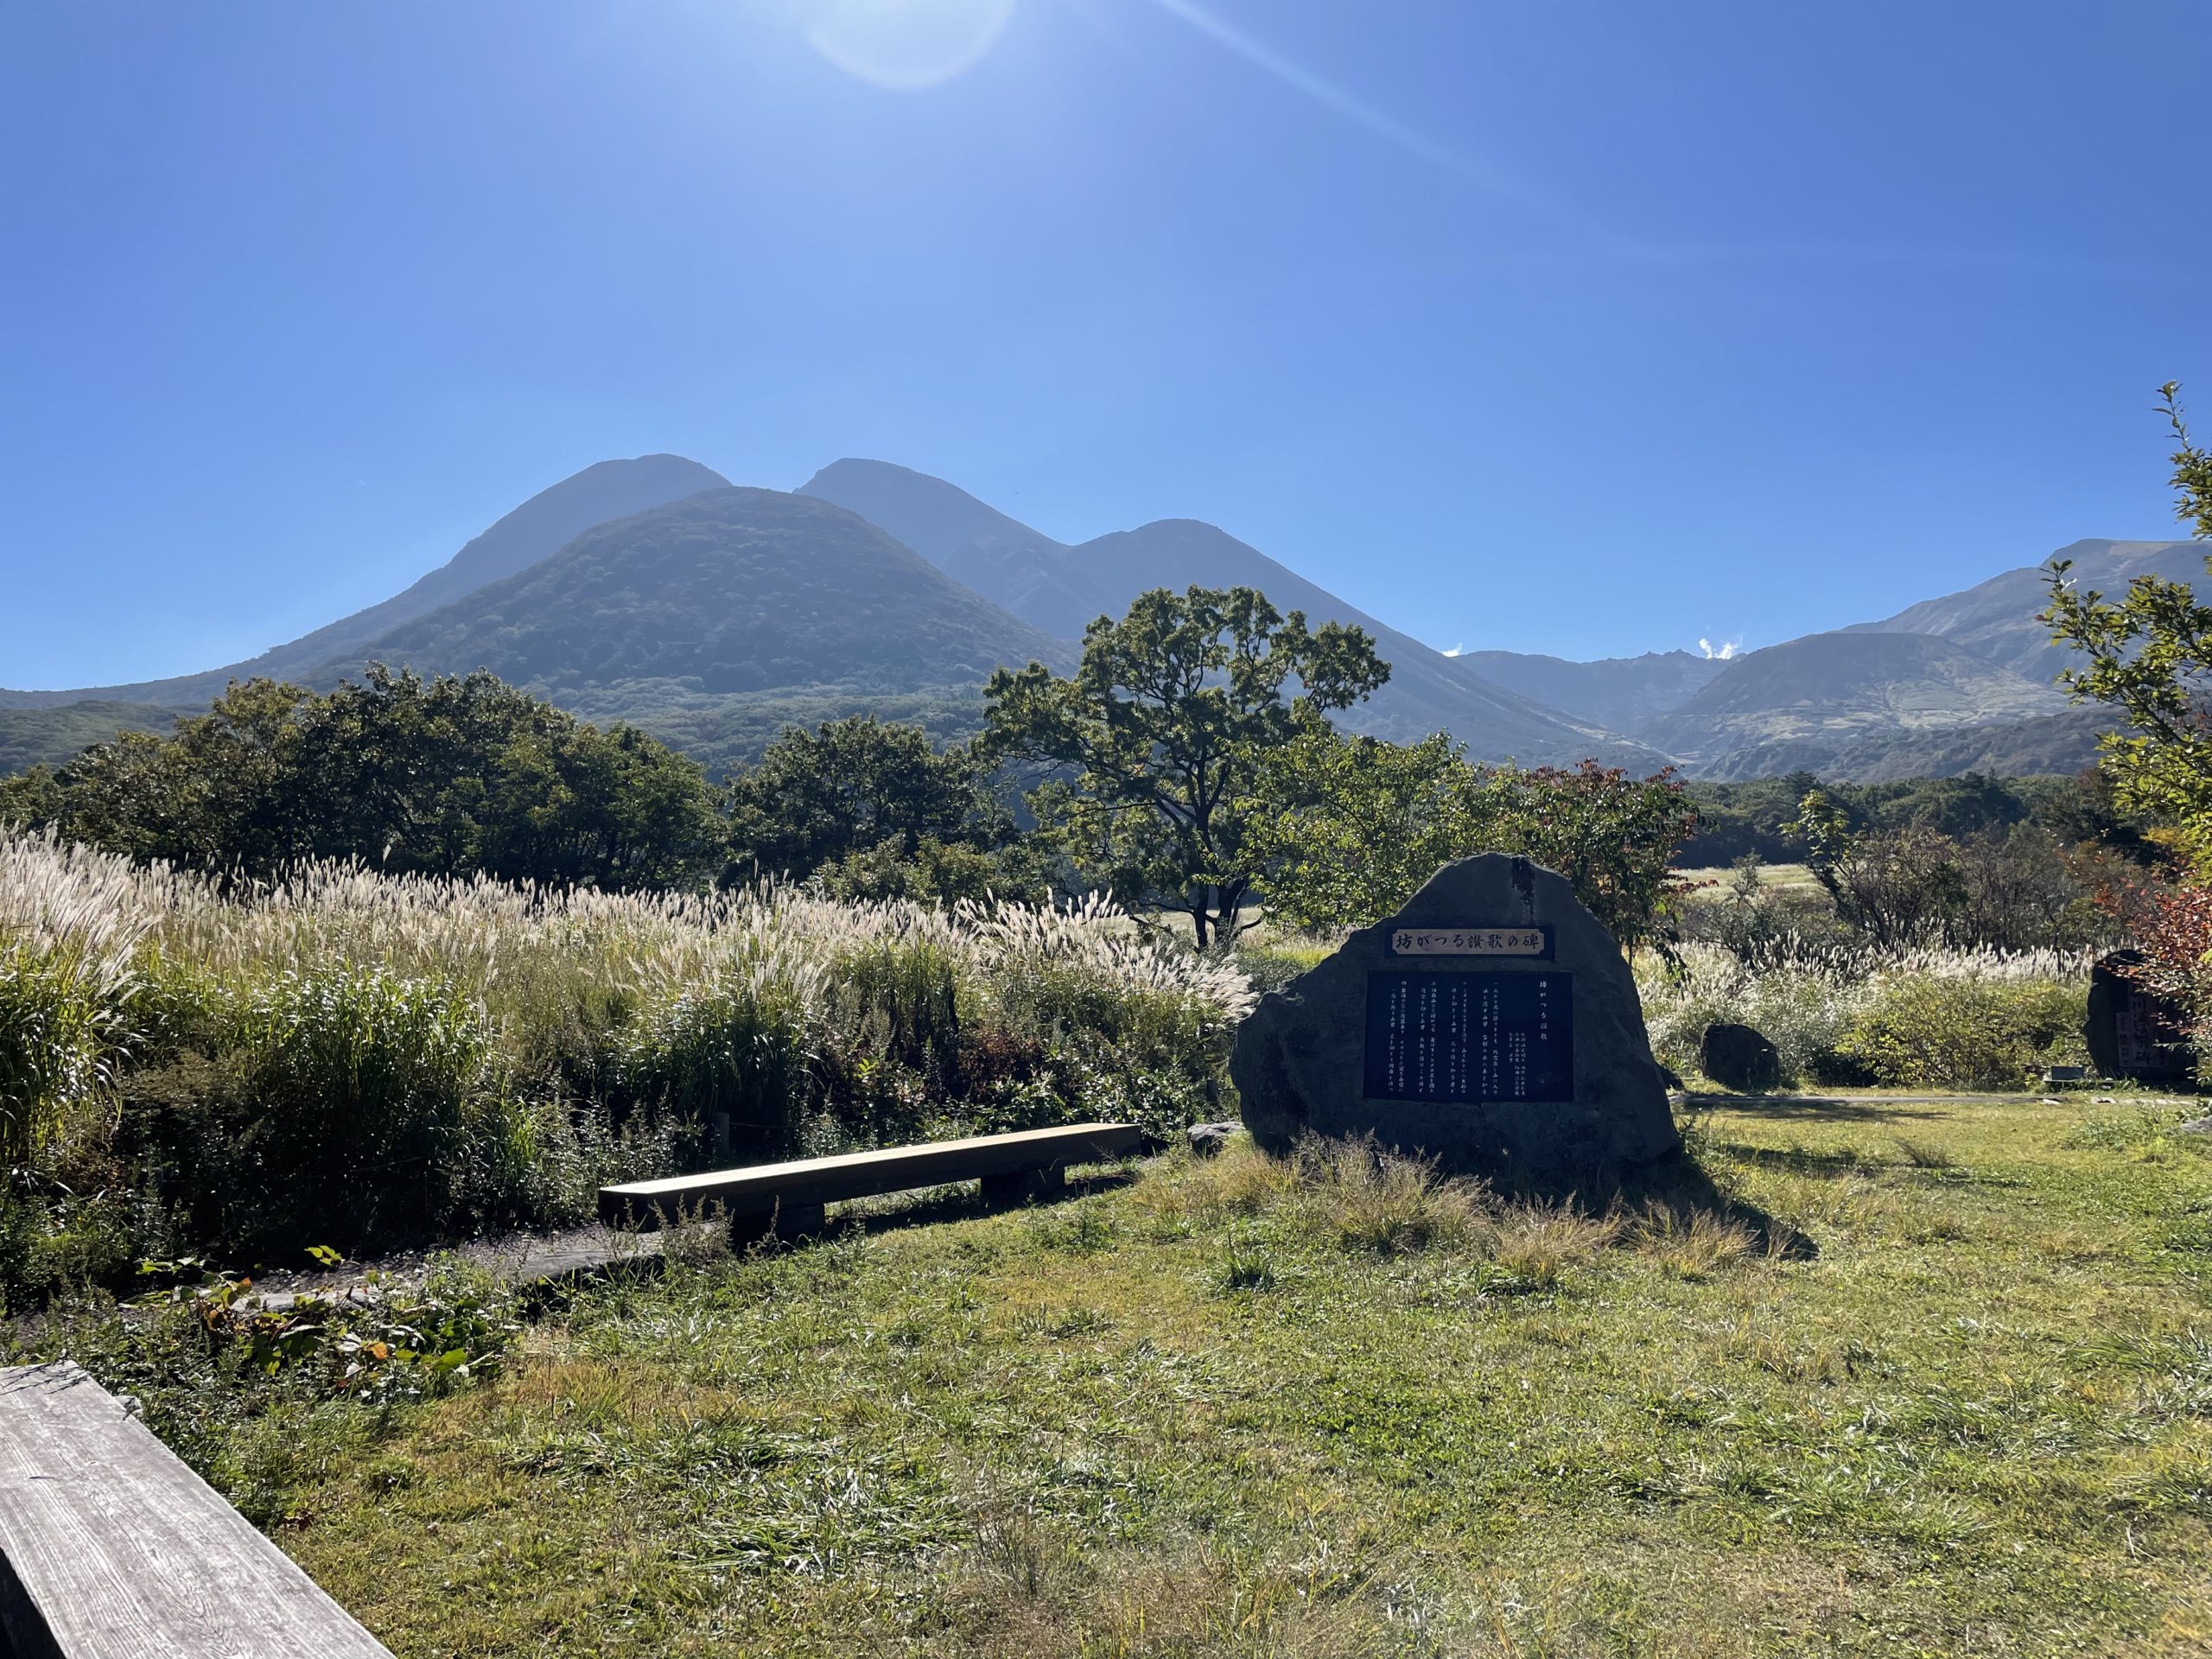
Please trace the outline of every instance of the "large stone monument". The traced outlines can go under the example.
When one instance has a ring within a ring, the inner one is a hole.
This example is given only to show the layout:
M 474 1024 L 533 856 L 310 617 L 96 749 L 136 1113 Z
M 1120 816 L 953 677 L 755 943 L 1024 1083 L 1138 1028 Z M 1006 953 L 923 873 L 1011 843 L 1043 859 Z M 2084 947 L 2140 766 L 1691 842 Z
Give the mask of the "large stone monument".
M 2161 997 L 2134 982 L 2130 972 L 2145 960 L 2138 950 L 2123 950 L 2106 955 L 2093 964 L 2084 1033 L 2092 1060 L 2101 1075 L 2180 1088 L 2192 1083 L 2195 1072 L 2186 1012 L 2167 998 Z
M 1631 973 L 1615 941 L 1559 875 L 1524 860 L 1491 853 L 1453 863 L 1431 879 L 1397 916 L 1353 934 L 1338 951 L 1281 991 L 1266 995 L 1238 1030 L 1230 1065 L 1246 1124 L 1261 1147 L 1279 1152 L 1306 1131 L 1333 1137 L 1372 1134 L 1382 1145 L 1431 1154 L 1446 1169 L 1535 1185 L 1603 1176 L 1656 1160 L 1680 1148 L 1661 1071 L 1652 1057 Z

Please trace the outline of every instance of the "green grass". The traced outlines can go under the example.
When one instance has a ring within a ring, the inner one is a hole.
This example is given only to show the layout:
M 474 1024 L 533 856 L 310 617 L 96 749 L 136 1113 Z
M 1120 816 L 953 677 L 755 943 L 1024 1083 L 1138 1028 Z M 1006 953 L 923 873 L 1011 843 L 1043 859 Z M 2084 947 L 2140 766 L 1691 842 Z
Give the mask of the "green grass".
M 1758 874 L 1762 889 L 1810 897 L 1819 895 L 1822 891 L 1807 865 L 1801 863 L 1761 864 Z M 1728 887 L 1736 874 L 1732 865 L 1679 869 L 1675 874 L 1700 889 L 1698 898 L 1718 901 L 1725 898 Z
M 496 1381 L 444 1400 L 378 1410 L 295 1400 L 191 1440 L 187 1450 L 398 1655 L 1333 1655 L 2201 1654 L 2212 1639 L 2212 1157 L 2164 1111 L 2014 1103 L 1932 1108 L 1871 1100 L 1702 1116 L 1692 1140 L 1733 1211 L 1603 1217 L 1499 1205 L 1344 1160 L 1293 1171 L 1242 1149 L 1207 1165 L 1176 1156 L 1060 1206 L 986 1216 L 943 1198 L 791 1253 L 696 1263 L 586 1294 L 534 1326 Z M 1816 1255 L 1762 1247 L 1740 1218 L 1756 1210 L 1811 1242 Z

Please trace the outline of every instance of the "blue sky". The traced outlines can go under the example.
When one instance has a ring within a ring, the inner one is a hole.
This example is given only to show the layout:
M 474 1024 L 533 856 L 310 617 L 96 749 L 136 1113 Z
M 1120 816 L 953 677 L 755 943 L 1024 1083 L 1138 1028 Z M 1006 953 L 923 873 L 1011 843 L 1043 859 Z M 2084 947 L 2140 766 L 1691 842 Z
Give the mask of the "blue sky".
M 55 688 L 191 671 L 238 658 L 396 591 L 528 494 L 597 458 L 673 449 L 746 482 L 789 488 L 839 454 L 874 455 L 938 474 L 1065 540 L 1173 515 L 1210 519 L 1434 645 L 1608 655 L 1738 639 L 1750 646 L 1881 614 L 2091 535 L 2174 536 L 2153 388 L 2177 377 L 2212 427 L 2212 221 L 2202 210 L 2212 9 L 2196 0 L 1808 6 L 1465 0 L 718 0 L 191 6 L 145 3 L 7 8 L 0 28 L 0 685 Z

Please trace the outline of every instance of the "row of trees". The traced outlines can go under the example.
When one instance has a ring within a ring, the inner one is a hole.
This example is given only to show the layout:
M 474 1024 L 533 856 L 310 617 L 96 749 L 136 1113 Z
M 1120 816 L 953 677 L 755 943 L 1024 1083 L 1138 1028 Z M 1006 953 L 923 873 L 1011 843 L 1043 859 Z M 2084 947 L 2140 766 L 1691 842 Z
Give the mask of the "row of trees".
M 631 727 L 599 730 L 486 674 L 429 680 L 379 669 L 325 696 L 261 680 L 239 685 L 168 737 L 127 733 L 67 764 L 0 783 L 0 816 L 145 859 L 262 876 L 302 858 L 356 860 L 378 868 L 620 888 L 683 887 L 779 874 L 817 881 L 839 896 L 950 898 L 1104 891 L 1139 912 L 1179 914 L 1200 947 L 1231 942 L 1267 908 L 1291 925 L 1325 932 L 1389 914 L 1445 861 L 1484 849 L 1523 853 L 1566 873 L 1627 944 L 1662 930 L 1681 893 L 1668 868 L 1695 816 L 1671 777 L 1637 779 L 1589 763 L 1573 771 L 1478 766 L 1442 735 L 1408 747 L 1344 735 L 1329 720 L 1385 683 L 1390 671 L 1360 630 L 1281 615 L 1254 589 L 1144 594 L 1124 618 L 1093 623 L 1075 674 L 1001 671 L 987 687 L 984 731 L 970 744 L 938 751 L 920 729 L 858 717 L 788 732 L 720 791 L 686 758 Z
M 1681 861 L 1688 868 L 1729 867 L 1749 855 L 1764 864 L 1802 863 L 1811 851 L 1799 831 L 1804 798 L 1818 788 L 1853 835 L 1878 836 L 1921 828 L 1959 841 L 2029 823 L 2040 826 L 2063 845 L 2097 842 L 2129 855 L 2139 854 L 2151 820 L 2118 806 L 2109 779 L 2093 769 L 2073 776 L 2008 778 L 1980 773 L 1859 784 L 1822 779 L 1805 769 L 1774 778 L 1727 782 L 1700 780 L 1688 784 L 1686 794 L 1698 813 L 1697 829 L 1681 850 Z
M 644 734 L 620 725 L 603 732 L 485 673 L 429 680 L 372 667 L 362 681 L 323 696 L 263 679 L 232 685 L 206 715 L 181 721 L 171 735 L 124 732 L 58 769 L 41 767 L 0 784 L 0 817 L 146 861 L 259 875 L 302 859 L 354 860 L 397 873 L 487 873 L 510 879 L 622 889 L 686 885 L 717 863 L 721 815 L 698 766 Z
M 1344 734 L 1330 720 L 1385 684 L 1390 671 L 1361 630 L 1281 615 L 1255 590 L 1144 594 L 1124 617 L 1093 622 L 1071 677 L 1036 665 L 992 677 L 980 737 L 939 751 L 921 730 L 858 717 L 787 733 L 720 790 L 686 757 L 626 725 L 602 731 L 485 674 L 427 681 L 378 669 L 326 696 L 261 680 L 239 685 L 168 737 L 125 733 L 66 765 L 0 783 L 0 820 L 29 823 L 143 859 L 261 875 L 301 858 L 350 859 L 395 871 L 459 873 L 612 888 L 685 887 L 777 873 L 814 880 L 844 896 L 954 897 L 1103 890 L 1139 912 L 1179 914 L 1201 947 L 1235 940 L 1262 906 L 1293 926 L 1325 932 L 1389 914 L 1441 864 L 1481 849 L 1522 853 L 1561 871 L 1628 946 L 1666 937 L 1684 890 L 1669 868 L 1698 819 L 1694 801 L 1669 774 L 1638 779 L 1592 763 L 1570 770 L 1478 766 L 1442 734 L 1408 746 Z M 2212 877 L 2212 615 L 2185 583 L 2140 576 L 2118 601 L 2076 588 L 2059 565 L 2044 620 L 2081 657 L 2063 678 L 2077 696 L 2109 704 L 2126 723 L 2107 740 L 2098 791 L 2033 803 L 1971 778 L 1892 802 L 1783 780 L 1796 817 L 1760 827 L 1773 804 L 1745 798 L 1743 829 L 1801 846 L 1840 920 L 1887 946 L 1963 930 L 1979 938 L 2056 930 L 2072 892 L 2052 836 L 2021 820 L 2086 814 L 2147 836 L 2184 872 L 2181 881 L 2101 881 L 2108 906 L 2159 945 L 2168 979 L 2212 1013 L 2212 906 L 2198 892 Z M 2181 517 L 2212 536 L 2212 457 L 2191 442 L 2171 385 L 2164 388 Z

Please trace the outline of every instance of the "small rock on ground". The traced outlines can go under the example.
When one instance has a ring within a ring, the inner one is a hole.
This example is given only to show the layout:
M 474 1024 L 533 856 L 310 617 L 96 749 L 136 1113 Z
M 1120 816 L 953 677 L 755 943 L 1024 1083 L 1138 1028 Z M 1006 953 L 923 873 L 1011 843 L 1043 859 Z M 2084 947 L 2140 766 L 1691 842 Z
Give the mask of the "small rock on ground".
M 1187 1129 L 1186 1135 L 1192 1151 L 1200 1157 L 1211 1157 L 1218 1153 L 1240 1127 L 1238 1123 L 1224 1122 L 1194 1125 Z

